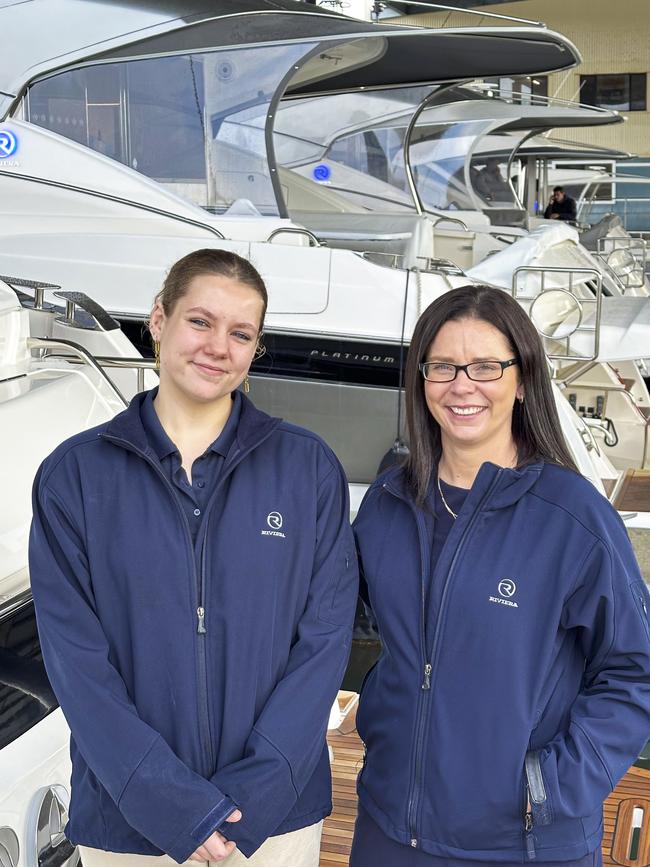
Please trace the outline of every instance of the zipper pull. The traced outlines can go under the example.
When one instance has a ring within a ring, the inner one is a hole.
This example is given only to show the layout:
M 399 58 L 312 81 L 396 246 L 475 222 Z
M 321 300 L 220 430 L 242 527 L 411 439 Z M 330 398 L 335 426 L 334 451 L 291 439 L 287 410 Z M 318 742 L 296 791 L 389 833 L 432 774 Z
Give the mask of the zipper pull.
M 424 667 L 424 679 L 420 689 L 426 690 L 430 690 L 430 678 L 432 667 L 430 663 L 426 663 Z
M 208 631 L 205 626 L 205 609 L 202 607 L 197 607 L 197 614 L 198 619 L 197 634 L 204 634 Z
M 533 816 L 530 807 L 528 807 L 525 816 L 524 826 L 525 830 L 525 834 L 526 848 L 528 860 L 536 860 L 535 840 L 532 832 L 533 826 Z

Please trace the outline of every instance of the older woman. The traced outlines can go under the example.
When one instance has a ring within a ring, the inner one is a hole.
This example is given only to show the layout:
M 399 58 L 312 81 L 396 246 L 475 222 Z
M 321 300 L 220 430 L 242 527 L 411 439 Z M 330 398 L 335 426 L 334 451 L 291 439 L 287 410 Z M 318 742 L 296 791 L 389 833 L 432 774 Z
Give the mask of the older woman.
M 381 476 L 369 491 L 354 524 L 368 599 L 378 624 L 384 652 L 364 684 L 357 725 L 368 752 L 358 784 L 360 806 L 350 867 L 443 867 L 532 861 L 587 865 L 601 863 L 602 804 L 650 734 L 650 638 L 647 612 L 648 596 L 621 520 L 607 501 L 576 470 L 561 435 L 542 345 L 530 320 L 512 298 L 496 288 L 468 286 L 444 294 L 425 311 L 415 329 L 407 365 L 406 394 L 411 453 L 405 465 Z

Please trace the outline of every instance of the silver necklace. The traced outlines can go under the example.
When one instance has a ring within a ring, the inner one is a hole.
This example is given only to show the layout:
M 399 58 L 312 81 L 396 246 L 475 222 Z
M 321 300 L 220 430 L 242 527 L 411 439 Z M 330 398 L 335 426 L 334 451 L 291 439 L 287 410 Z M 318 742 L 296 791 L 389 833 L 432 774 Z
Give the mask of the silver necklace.
M 446 501 L 441 489 L 440 478 L 437 474 L 437 484 L 439 493 L 443 504 L 448 513 L 455 519 L 457 518 L 457 514 L 452 510 Z

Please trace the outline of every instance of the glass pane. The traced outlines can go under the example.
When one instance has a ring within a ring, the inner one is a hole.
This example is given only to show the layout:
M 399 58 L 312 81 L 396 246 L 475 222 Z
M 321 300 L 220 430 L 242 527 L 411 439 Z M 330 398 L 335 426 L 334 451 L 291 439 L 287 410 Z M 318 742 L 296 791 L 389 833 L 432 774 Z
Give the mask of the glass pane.
M 203 123 L 204 93 L 202 61 L 189 56 L 151 59 L 127 64 L 130 145 L 129 160 L 131 167 L 156 180 L 176 193 L 203 206 L 207 204 L 207 193 Z
M 120 118 L 121 94 L 124 70 L 123 63 L 119 65 L 91 67 L 84 71 L 85 75 L 87 120 L 88 124 L 89 146 L 101 153 L 124 162 L 125 158 Z
M 630 75 L 630 110 L 646 111 L 646 73 L 641 74 L 634 74 Z
M 38 82 L 30 89 L 28 104 L 28 120 L 118 160 L 125 161 L 123 134 L 120 124 L 120 111 L 123 74 L 123 64 L 100 66 L 76 70 Z
M 532 79 L 532 89 L 534 96 L 548 97 L 548 76 L 537 76 Z
M 431 90 L 428 86 L 381 92 L 351 93 L 307 99 L 288 99 L 281 104 L 274 128 L 274 145 L 278 163 L 283 166 L 282 177 L 283 190 L 289 209 L 317 210 L 323 213 L 366 210 L 390 212 L 414 210 L 413 198 L 407 187 L 403 158 L 404 137 L 409 122 L 418 105 Z
M 265 136 L 265 128 L 271 101 L 281 81 L 292 66 L 312 49 L 311 43 L 224 51 L 204 56 L 205 93 L 207 122 L 206 129 L 209 169 L 209 207 L 216 210 L 224 210 L 237 200 L 250 201 L 263 214 L 278 214 L 278 208 L 270 177 Z
M 630 102 L 629 85 L 629 75 L 604 75 L 597 77 L 597 105 L 616 110 L 628 110 Z
M 433 122 L 433 110 L 425 110 L 418 121 L 410 149 L 410 160 L 415 175 L 419 194 L 425 206 L 440 210 L 476 210 L 476 205 L 468 184 L 482 167 L 466 167 L 467 158 L 476 139 L 490 128 L 492 121 L 467 121 L 456 123 Z
M 507 172 L 507 163 L 495 157 L 485 156 L 479 154 L 472 158 L 470 166 L 470 176 L 474 190 L 485 204 L 491 207 L 518 207 L 511 188 L 506 180 Z
M 29 120 L 73 139 L 127 165 L 196 204 L 217 212 L 225 212 L 235 201 L 244 199 L 249 214 L 251 203 L 261 214 L 278 215 L 278 208 L 269 170 L 264 130 L 272 98 L 290 69 L 315 46 L 306 43 L 165 57 L 89 67 L 65 73 L 37 83 L 29 90 Z
M 597 106 L 597 97 L 596 82 L 597 76 L 580 76 L 580 102 L 586 105 Z
M 534 104 L 536 96 L 546 97 L 548 92 L 548 76 L 538 76 L 534 78 L 530 76 L 504 76 L 484 79 L 485 84 L 490 85 L 501 99 L 518 104 Z
M 45 672 L 40 649 L 33 605 L 31 601 L 15 613 L 0 621 L 0 750 L 27 731 L 58 706 Z
M 27 107 L 27 120 L 37 125 L 74 140 L 84 145 L 88 145 L 86 103 L 85 70 L 77 70 L 63 75 L 55 76 L 37 83 L 30 89 Z

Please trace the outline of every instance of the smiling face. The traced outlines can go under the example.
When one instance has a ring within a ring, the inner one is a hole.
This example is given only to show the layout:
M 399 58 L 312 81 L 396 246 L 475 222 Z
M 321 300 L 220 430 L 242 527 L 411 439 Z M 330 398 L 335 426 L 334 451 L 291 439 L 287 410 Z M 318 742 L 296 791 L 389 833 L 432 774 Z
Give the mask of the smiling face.
M 206 403 L 216 401 L 227 396 L 240 385 L 247 373 L 256 348 L 263 308 L 262 298 L 253 288 L 236 280 L 212 274 L 201 274 L 191 280 L 184 295 L 180 298 L 167 316 L 158 300 L 151 314 L 150 328 L 153 338 L 160 342 L 160 391 L 194 403 Z
M 480 449 L 484 460 L 497 460 L 515 446 L 512 434 L 512 414 L 515 400 L 523 397 L 523 389 L 519 382 L 518 365 L 505 368 L 502 379 L 484 382 L 471 381 L 464 371 L 459 371 L 454 381 L 439 383 L 424 380 L 425 397 L 429 411 L 440 426 L 443 452 L 445 448 Z M 485 321 L 472 318 L 447 321 L 439 330 L 426 355 L 426 361 L 437 361 L 463 365 L 479 361 L 504 361 L 513 358 L 515 354 L 506 337 L 496 328 Z

